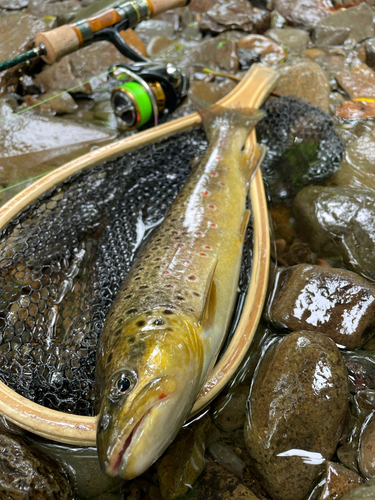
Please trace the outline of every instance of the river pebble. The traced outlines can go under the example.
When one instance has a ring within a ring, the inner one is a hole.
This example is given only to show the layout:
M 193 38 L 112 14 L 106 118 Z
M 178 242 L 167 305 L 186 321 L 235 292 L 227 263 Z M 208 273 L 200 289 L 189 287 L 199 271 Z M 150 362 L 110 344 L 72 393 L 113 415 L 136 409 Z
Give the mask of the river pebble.
M 320 334 L 304 331 L 287 335 L 280 343 L 272 345 L 261 362 L 250 393 L 247 422 L 245 426 L 245 440 L 248 451 L 258 472 L 264 481 L 264 485 L 270 495 L 276 500 L 302 500 L 308 495 L 322 470 L 324 461 L 332 457 L 343 431 L 348 412 L 348 387 L 346 366 L 338 349 L 332 340 Z
M 375 287 L 353 272 L 342 269 L 337 269 L 315 265 L 301 264 L 295 266 L 279 269 L 277 273 L 274 288 L 269 298 L 269 302 L 265 318 L 279 328 L 286 328 L 293 331 L 304 330 L 319 332 L 328 336 L 338 344 L 347 348 L 353 349 L 361 343 L 366 329 L 374 325 L 375 307 Z

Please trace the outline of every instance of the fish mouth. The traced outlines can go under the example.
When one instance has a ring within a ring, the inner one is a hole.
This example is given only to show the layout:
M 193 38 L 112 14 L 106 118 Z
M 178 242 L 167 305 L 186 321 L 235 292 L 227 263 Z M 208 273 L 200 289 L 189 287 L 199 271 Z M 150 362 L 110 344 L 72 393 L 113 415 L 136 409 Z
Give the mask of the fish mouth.
M 143 428 L 142 424 L 150 413 L 154 409 L 167 399 L 167 397 L 163 397 L 160 401 L 160 399 L 146 411 L 143 415 L 133 427 L 127 435 L 122 441 L 123 445 L 120 445 L 120 449 L 115 453 L 114 457 L 109 465 L 110 467 L 110 472 L 112 476 L 120 475 L 120 471 L 125 467 L 126 463 L 129 453 L 128 453 L 131 446 L 139 432 Z

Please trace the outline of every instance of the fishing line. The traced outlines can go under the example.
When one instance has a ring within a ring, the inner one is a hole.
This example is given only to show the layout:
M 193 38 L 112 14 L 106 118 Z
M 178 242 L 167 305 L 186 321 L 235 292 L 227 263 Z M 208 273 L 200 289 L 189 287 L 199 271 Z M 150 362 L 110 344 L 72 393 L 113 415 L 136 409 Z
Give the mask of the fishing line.
M 32 181 L 44 176 L 54 171 L 56 169 L 54 169 L 38 175 L 23 181 L 21 181 L 17 183 L 7 187 L 0 190 L 0 193 L 14 188 Z
M 87 84 L 88 84 L 97 79 L 107 76 L 113 70 L 108 70 L 104 72 L 76 85 L 75 86 L 61 92 L 42 101 L 36 103 L 26 108 L 20 110 L 5 117 L 0 120 L 0 124 L 13 117 L 19 115 L 36 107 L 52 100 L 63 95 L 79 88 Z

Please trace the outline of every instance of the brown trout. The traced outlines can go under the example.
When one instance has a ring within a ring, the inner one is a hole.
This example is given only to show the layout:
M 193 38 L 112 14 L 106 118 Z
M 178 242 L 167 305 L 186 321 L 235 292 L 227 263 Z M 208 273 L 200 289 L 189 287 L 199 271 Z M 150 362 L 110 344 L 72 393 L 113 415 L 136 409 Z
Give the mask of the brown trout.
M 250 131 L 262 116 L 262 112 L 251 110 L 244 111 L 217 107 L 200 111 L 209 143 L 207 150 L 173 203 L 164 220 L 149 238 L 135 259 L 132 268 L 107 317 L 98 345 L 96 375 L 98 425 L 97 436 L 98 453 L 102 468 L 109 475 L 130 479 L 144 472 L 165 450 L 177 434 L 189 414 L 197 396 L 215 362 L 226 334 L 236 300 L 243 244 L 250 212 L 245 205 L 249 182 L 262 156 L 260 145 L 243 152 L 244 142 Z

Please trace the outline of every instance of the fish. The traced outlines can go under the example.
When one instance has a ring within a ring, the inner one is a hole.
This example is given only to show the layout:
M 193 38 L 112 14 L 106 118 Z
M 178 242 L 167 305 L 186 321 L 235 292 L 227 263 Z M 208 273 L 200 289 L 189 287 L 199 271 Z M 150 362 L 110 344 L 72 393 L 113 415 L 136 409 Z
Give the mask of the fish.
M 197 103 L 208 141 L 208 147 L 201 160 L 194 165 L 190 176 L 178 194 L 162 222 L 150 235 L 136 256 L 131 269 L 107 316 L 98 344 L 95 370 L 98 455 L 102 470 L 109 476 L 118 476 L 128 480 L 142 474 L 159 458 L 175 437 L 188 417 L 198 394 L 214 365 L 226 336 L 237 297 L 243 245 L 250 214 L 246 206 L 249 183 L 264 155 L 264 146 L 257 145 L 244 149 L 245 141 L 250 131 L 263 116 L 263 111 L 203 106 Z

